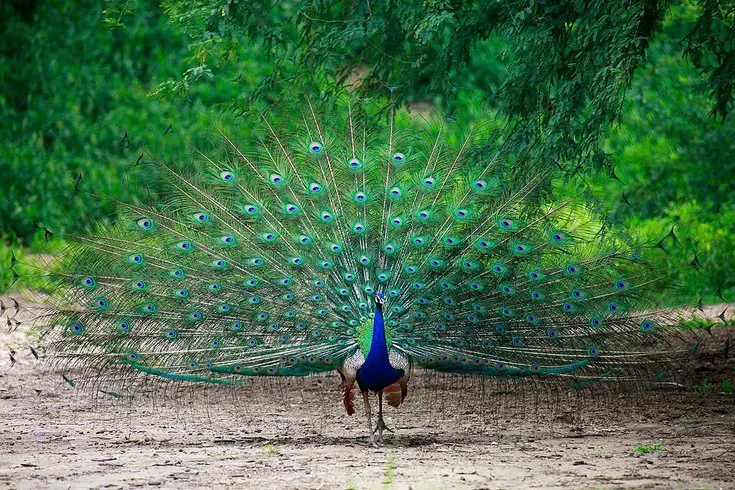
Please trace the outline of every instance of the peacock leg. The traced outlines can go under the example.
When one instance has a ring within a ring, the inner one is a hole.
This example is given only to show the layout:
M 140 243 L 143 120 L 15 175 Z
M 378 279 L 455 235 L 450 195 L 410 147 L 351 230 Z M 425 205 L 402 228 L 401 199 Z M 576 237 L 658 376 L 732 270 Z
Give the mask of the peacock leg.
M 382 390 L 378 392 L 379 404 L 379 412 L 376 427 L 373 433 L 376 431 L 378 432 L 378 441 L 382 443 L 383 441 L 383 431 L 386 430 L 389 432 L 393 431 L 389 428 L 388 428 L 384 421 L 382 413 L 383 392 Z
M 369 445 L 373 447 L 377 447 L 377 442 L 375 441 L 374 432 L 372 428 L 371 415 L 371 409 L 369 401 L 369 395 L 367 391 L 362 393 L 363 395 L 365 410 L 367 417 L 368 427 L 369 441 Z

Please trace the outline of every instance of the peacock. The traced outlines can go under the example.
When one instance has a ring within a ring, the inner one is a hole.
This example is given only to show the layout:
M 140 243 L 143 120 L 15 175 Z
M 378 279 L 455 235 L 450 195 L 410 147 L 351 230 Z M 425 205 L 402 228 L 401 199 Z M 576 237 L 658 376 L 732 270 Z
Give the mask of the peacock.
M 252 115 L 243 126 L 249 134 L 241 139 L 222 131 L 206 151 L 197 146 L 170 158 L 146 153 L 137 163 L 160 198 L 153 205 L 119 201 L 117 222 L 73 239 L 47 276 L 54 285 L 53 306 L 43 315 L 46 355 L 62 373 L 77 373 L 74 383 L 131 386 L 135 381 L 157 379 L 175 383 L 241 385 L 245 376 L 299 376 L 336 371 L 340 378 L 340 397 L 348 415 L 354 414 L 357 394 L 363 397 L 370 445 L 384 442 L 383 401 L 395 408 L 405 402 L 413 370 L 507 378 L 536 378 L 574 388 L 614 382 L 653 383 L 664 379 L 672 352 L 661 339 L 671 320 L 652 306 L 651 293 L 663 279 L 642 258 L 640 243 L 612 232 L 577 192 L 560 196 L 547 190 L 560 186 L 549 169 L 525 169 L 523 151 L 507 151 L 492 124 L 478 125 L 460 138 L 448 123 L 392 107 L 382 110 L 353 99 L 322 107 L 308 99 L 276 123 L 267 112 Z M 378 396 L 377 422 L 374 426 L 369 396 Z

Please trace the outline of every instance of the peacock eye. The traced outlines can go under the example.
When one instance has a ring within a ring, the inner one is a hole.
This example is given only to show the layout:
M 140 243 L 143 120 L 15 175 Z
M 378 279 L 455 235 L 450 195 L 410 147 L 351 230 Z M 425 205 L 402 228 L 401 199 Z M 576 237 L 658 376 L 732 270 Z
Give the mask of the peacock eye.
M 227 182 L 233 181 L 235 176 L 232 172 L 226 171 L 224 171 L 220 173 L 220 175 L 221 179 Z
M 313 183 L 311 184 L 310 185 L 310 190 L 313 192 L 317 192 L 321 191 L 321 187 L 319 184 Z
M 197 222 L 202 223 L 206 222 L 209 218 L 207 214 L 203 213 L 199 212 L 201 213 L 196 213 L 192 216 Z
M 478 180 L 474 182 L 474 186 L 476 189 L 481 190 L 485 189 L 487 186 L 487 185 L 486 181 L 482 180 Z
M 145 229 L 149 229 L 153 226 L 152 220 L 145 218 L 138 220 L 137 224 L 142 228 Z
M 355 158 L 353 158 L 348 161 L 348 165 L 353 169 L 358 169 L 361 167 L 361 163 L 359 159 Z
M 393 161 L 397 162 L 401 162 L 405 160 L 405 155 L 397 152 L 392 157 Z
M 319 142 L 311 142 L 309 145 L 309 150 L 310 152 L 315 154 L 321 152 L 322 148 L 322 144 Z

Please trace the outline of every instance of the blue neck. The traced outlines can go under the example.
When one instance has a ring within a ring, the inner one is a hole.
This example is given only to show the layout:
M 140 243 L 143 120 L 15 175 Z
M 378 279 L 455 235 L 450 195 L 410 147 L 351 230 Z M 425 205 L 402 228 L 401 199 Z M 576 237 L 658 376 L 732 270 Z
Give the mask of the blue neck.
M 375 362 L 384 362 L 388 364 L 389 360 L 386 337 L 382 310 L 382 306 L 378 306 L 375 313 L 373 326 L 371 346 L 366 361 Z

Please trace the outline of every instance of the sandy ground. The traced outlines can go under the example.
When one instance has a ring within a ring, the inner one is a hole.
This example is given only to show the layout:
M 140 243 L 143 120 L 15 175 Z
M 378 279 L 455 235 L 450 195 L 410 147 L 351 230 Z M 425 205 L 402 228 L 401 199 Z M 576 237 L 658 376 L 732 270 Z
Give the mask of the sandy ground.
M 275 488 L 735 488 L 735 396 L 671 387 L 642 394 L 538 391 L 513 384 L 466 378 L 417 376 L 407 403 L 398 410 L 388 409 L 387 422 L 395 431 L 382 449 L 367 448 L 364 413 L 347 418 L 339 402 L 338 375 L 296 380 L 254 380 L 247 388 L 180 390 L 173 384 L 118 398 L 75 390 L 30 354 L 25 337 L 26 322 L 9 334 L 3 318 L 0 324 L 0 488 L 106 488 L 139 487 L 188 488 L 204 487 Z M 722 356 L 701 361 L 705 378 L 733 379 L 733 363 Z M 735 336 L 733 329 L 713 329 L 712 341 L 718 344 Z M 15 349 L 16 365 L 10 366 L 9 349 Z

